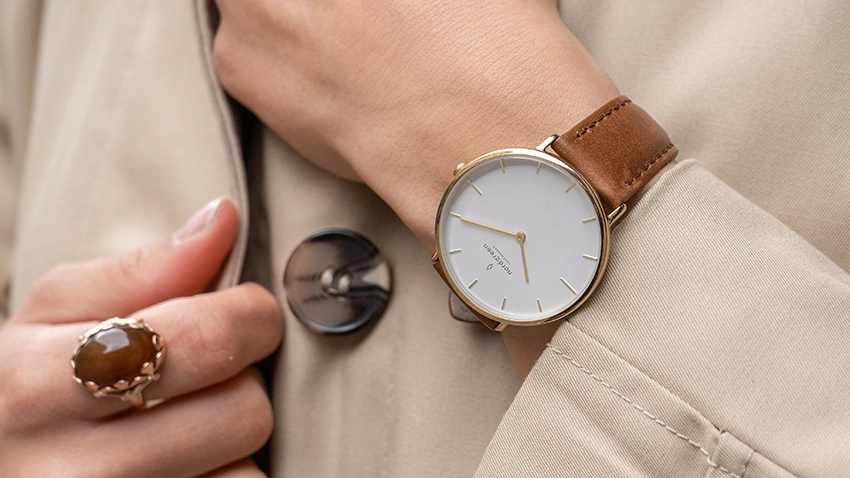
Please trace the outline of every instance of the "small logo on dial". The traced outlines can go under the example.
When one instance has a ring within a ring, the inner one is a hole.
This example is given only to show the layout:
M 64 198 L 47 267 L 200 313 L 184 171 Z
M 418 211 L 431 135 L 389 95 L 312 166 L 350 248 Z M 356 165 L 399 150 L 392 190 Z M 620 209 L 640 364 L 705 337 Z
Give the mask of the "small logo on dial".
M 500 266 L 508 275 L 512 275 L 512 271 L 510 267 L 509 268 L 510 261 L 503 255 L 499 249 L 493 246 L 486 243 L 482 245 L 484 248 L 490 255 L 495 261 L 495 262 L 488 265 L 486 269 L 491 270 L 495 264 L 496 265 Z

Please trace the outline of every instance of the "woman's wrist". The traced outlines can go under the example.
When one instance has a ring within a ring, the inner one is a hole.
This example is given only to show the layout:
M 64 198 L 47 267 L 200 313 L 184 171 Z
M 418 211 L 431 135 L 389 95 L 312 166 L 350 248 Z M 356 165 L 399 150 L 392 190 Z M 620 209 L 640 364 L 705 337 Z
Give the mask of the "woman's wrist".
M 351 157 L 348 161 L 361 179 L 381 196 L 426 246 L 430 251 L 434 249 L 433 227 L 437 206 L 457 164 L 469 161 L 489 151 L 511 147 L 534 147 L 549 135 L 563 132 L 619 93 L 608 77 L 585 52 L 559 19 L 554 19 L 555 24 L 541 29 L 537 43 L 549 42 L 547 47 L 520 53 L 510 62 L 498 57 L 499 51 L 491 51 L 476 57 L 474 71 L 482 72 L 479 78 L 466 78 L 469 86 L 439 91 L 429 102 L 401 117 L 392 118 L 380 129 L 381 133 L 345 152 Z M 495 75 L 494 79 L 485 79 L 483 75 Z
M 560 133 L 618 94 L 616 87 L 562 23 L 554 2 L 404 2 L 390 5 L 366 4 L 352 10 L 351 2 L 327 2 L 296 11 L 274 2 L 254 12 L 256 2 L 218 2 L 223 17 L 215 42 L 216 69 L 226 90 L 251 109 L 299 153 L 324 168 L 343 177 L 363 180 L 388 203 L 429 249 L 433 249 L 433 223 L 438 202 L 455 166 L 496 148 L 533 146 L 552 133 Z
M 565 27 L 552 1 L 452 2 L 309 2 L 293 10 L 287 2 L 262 1 L 248 2 L 218 0 L 222 20 L 215 41 L 214 56 L 217 72 L 224 87 L 302 155 L 321 167 L 342 177 L 362 180 L 376 192 L 432 252 L 434 248 L 433 228 L 437 207 L 456 165 L 493 150 L 511 147 L 534 147 L 549 135 L 565 131 L 619 93 L 609 78 Z M 518 330 L 505 335 L 507 346 L 522 375 L 540 353 L 534 344 L 545 343 L 551 333 Z

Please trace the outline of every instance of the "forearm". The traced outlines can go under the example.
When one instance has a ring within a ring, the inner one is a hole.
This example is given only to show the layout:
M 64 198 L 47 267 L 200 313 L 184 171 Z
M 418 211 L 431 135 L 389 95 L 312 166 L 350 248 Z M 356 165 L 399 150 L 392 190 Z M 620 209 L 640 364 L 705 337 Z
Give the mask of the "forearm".
M 543 9 L 527 9 L 525 23 L 538 28 L 528 28 L 520 39 L 510 28 L 494 28 L 487 33 L 494 37 L 481 41 L 481 51 L 469 58 L 466 72 L 448 80 L 442 89 L 422 93 L 423 97 L 411 104 L 429 104 L 427 110 L 409 109 L 398 114 L 400 121 L 389 121 L 391 134 L 382 134 L 363 148 L 351 146 L 351 161 L 360 177 L 387 202 L 430 250 L 434 250 L 433 227 L 438 203 L 456 165 L 490 151 L 510 147 L 533 147 L 551 134 L 563 132 L 619 93 L 612 82 L 587 54 L 554 13 Z M 486 46 L 513 44 L 511 49 Z
M 397 9 L 387 5 L 353 7 L 347 3 L 299 14 L 281 10 L 280 16 L 296 16 L 268 26 L 280 35 L 281 42 L 270 48 L 256 32 L 256 23 L 242 20 L 239 3 L 220 2 L 224 20 L 216 41 L 217 70 L 225 87 L 303 155 L 323 167 L 344 177 L 360 178 L 378 193 L 429 248 L 433 250 L 433 224 L 438 202 L 455 166 L 494 149 L 520 146 L 533 147 L 549 135 L 563 131 L 618 94 L 616 87 L 561 22 L 553 2 L 420 2 Z M 257 82 L 250 72 L 278 65 L 273 81 Z

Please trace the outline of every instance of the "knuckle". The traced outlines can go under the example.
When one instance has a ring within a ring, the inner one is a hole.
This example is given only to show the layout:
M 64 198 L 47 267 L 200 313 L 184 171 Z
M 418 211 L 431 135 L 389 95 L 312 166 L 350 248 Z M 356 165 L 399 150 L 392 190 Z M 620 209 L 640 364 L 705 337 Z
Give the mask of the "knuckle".
M 273 351 L 279 342 L 283 322 L 278 303 L 270 293 L 257 284 L 247 284 L 217 292 L 173 301 L 168 307 L 173 307 L 188 319 L 182 322 L 188 324 L 181 334 L 180 342 L 187 355 L 185 362 L 193 364 L 195 373 L 223 377 L 233 377 L 246 365 Z
M 271 436 L 274 420 L 271 403 L 265 391 L 255 379 L 247 378 L 242 378 L 242 382 L 239 387 L 238 400 L 240 411 L 234 417 L 234 425 L 233 436 L 240 445 L 240 449 L 247 454 L 253 453 L 260 448 Z
M 65 456 L 61 454 L 53 454 L 49 457 L 43 458 L 43 452 L 37 463 L 32 463 L 38 470 L 30 470 L 19 476 L 56 476 L 61 470 L 61 475 L 65 478 L 82 478 L 96 476 L 130 476 L 125 466 L 121 464 L 110 464 L 94 460 L 90 461 L 86 461 Z
M 54 415 L 50 409 L 51 405 L 43 398 L 53 387 L 49 376 L 42 369 L 33 369 L 30 364 L 39 362 L 10 358 L 2 374 L 3 378 L 0 384 L 0 421 L 5 428 L 23 431 L 32 427 L 45 420 L 49 420 Z
M 245 349 L 250 348 L 254 360 L 258 360 L 272 352 L 280 344 L 283 327 L 283 318 L 279 304 L 272 294 L 260 285 L 252 283 L 247 283 L 237 287 L 233 291 L 231 306 L 235 316 L 239 317 L 239 323 L 243 328 L 240 338 L 251 343 L 244 343 Z
M 37 315 L 37 311 L 49 304 L 53 304 L 57 301 L 61 301 L 61 296 L 68 282 L 79 279 L 79 274 L 81 267 L 81 263 L 64 263 L 52 267 L 36 281 L 34 285 L 16 316 L 25 315 L 29 313 Z
M 230 31 L 229 26 L 223 22 L 213 40 L 212 55 L 213 68 L 219 80 L 226 90 L 231 90 L 235 83 L 235 80 L 238 70 L 234 62 L 235 53 L 234 46 L 229 33 Z
M 213 374 L 225 376 L 231 376 L 237 371 L 233 369 L 239 361 L 233 359 L 239 355 L 240 341 L 238 326 L 233 317 L 225 311 L 209 308 L 207 317 L 203 318 L 203 322 L 196 334 L 192 335 L 190 340 L 195 340 L 196 344 L 192 344 L 192 349 L 203 352 L 203 356 L 207 357 L 208 363 Z
M 237 287 L 242 296 L 242 300 L 245 306 L 244 310 L 250 310 L 250 317 L 259 321 L 261 326 L 269 333 L 282 326 L 282 311 L 279 303 L 274 295 L 264 287 L 256 283 L 248 282 Z
M 33 293 L 48 293 L 54 289 L 57 285 L 68 281 L 68 277 L 74 275 L 74 273 L 79 267 L 79 263 L 64 263 L 52 267 L 43 275 L 37 281 L 33 289 Z
M 119 256 L 117 259 L 115 268 L 116 280 L 124 284 L 134 282 L 144 281 L 150 275 L 142 273 L 150 262 L 151 251 L 148 247 L 143 247 Z

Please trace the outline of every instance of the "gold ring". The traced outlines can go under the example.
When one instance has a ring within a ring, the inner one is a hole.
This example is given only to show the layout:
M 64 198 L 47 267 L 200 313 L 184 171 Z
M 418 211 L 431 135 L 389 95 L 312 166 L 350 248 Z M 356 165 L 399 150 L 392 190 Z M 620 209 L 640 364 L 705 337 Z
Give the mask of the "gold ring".
M 101 323 L 82 335 L 71 362 L 75 380 L 84 386 L 98 398 L 109 396 L 117 397 L 136 406 L 143 406 L 145 402 L 142 396 L 143 388 L 159 378 L 158 371 L 163 361 L 164 343 L 161 337 L 140 318 L 112 318 Z

